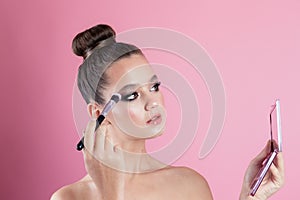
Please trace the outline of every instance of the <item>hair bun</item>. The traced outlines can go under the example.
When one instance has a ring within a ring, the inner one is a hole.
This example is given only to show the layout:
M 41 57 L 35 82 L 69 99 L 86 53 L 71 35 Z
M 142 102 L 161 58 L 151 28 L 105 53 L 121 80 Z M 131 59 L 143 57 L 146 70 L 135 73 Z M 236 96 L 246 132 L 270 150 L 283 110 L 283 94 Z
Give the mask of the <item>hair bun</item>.
M 106 43 L 105 42 L 105 40 L 109 39 L 113 39 L 114 42 L 115 40 L 115 31 L 108 25 L 103 24 L 99 24 L 99 25 L 94 26 L 82 32 L 77 34 L 74 38 L 72 42 L 72 47 L 73 51 L 76 55 L 81 56 L 85 59 L 88 55 L 88 53 L 102 42 Z M 106 44 L 107 45 L 102 45 L 104 46 L 108 45 Z

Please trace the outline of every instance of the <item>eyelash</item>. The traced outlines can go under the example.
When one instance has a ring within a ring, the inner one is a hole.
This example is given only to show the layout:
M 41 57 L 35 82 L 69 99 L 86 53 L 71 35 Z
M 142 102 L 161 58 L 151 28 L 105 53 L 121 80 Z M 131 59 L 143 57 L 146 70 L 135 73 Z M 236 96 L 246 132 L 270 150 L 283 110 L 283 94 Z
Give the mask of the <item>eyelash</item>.
M 156 91 L 156 92 L 159 91 L 159 87 L 161 83 L 160 82 L 156 82 L 152 87 L 150 90 L 151 91 L 153 91 L 152 89 L 154 88 L 154 91 Z
M 132 101 L 136 99 L 139 95 L 139 94 L 138 92 L 134 92 L 130 94 L 125 96 L 124 99 L 124 100 L 128 101 Z M 159 91 L 159 87 L 161 83 L 162 82 L 157 82 L 151 87 L 150 92 L 157 92 Z

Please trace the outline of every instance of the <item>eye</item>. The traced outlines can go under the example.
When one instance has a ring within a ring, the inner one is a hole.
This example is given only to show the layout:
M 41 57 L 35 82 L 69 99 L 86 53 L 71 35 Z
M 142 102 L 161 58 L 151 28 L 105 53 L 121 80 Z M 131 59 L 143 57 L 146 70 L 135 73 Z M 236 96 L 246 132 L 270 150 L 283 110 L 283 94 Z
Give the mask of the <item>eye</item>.
M 139 93 L 138 92 L 134 92 L 128 95 L 126 95 L 121 99 L 127 101 L 132 101 L 136 99 L 137 97 L 138 99 Z
M 161 83 L 162 82 L 158 82 L 156 83 L 151 87 L 150 91 L 159 91 L 159 87 Z

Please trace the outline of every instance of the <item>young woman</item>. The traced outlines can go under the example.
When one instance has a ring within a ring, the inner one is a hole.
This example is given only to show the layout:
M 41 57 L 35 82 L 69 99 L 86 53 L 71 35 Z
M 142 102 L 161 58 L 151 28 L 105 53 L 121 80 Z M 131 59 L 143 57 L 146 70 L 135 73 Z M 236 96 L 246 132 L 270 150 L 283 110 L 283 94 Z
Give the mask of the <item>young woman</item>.
M 84 148 L 83 152 L 87 175 L 77 182 L 60 189 L 52 195 L 52 200 L 69 199 L 130 200 L 153 200 L 164 199 L 181 200 L 186 199 L 190 200 L 213 199 L 209 186 L 204 177 L 193 170 L 185 167 L 175 167 L 164 164 L 153 158 L 147 152 L 145 146 L 145 140 L 162 134 L 166 118 L 164 110 L 164 103 L 163 96 L 159 89 L 160 82 L 141 50 L 130 44 L 115 42 L 115 31 L 109 25 L 98 25 L 78 34 L 73 41 L 73 50 L 75 54 L 84 58 L 83 64 L 79 67 L 78 78 L 78 86 L 87 104 L 88 112 L 92 120 L 88 124 L 84 134 Z M 279 153 L 268 174 L 254 197 L 249 195 L 250 185 L 262 162 L 269 152 L 270 141 L 262 151 L 250 164 L 246 172 L 240 196 L 241 200 L 267 199 L 283 186 L 284 170 L 282 153 Z M 104 106 L 115 92 L 121 95 L 121 99 L 112 111 L 106 117 L 100 127 L 96 129 L 96 121 Z

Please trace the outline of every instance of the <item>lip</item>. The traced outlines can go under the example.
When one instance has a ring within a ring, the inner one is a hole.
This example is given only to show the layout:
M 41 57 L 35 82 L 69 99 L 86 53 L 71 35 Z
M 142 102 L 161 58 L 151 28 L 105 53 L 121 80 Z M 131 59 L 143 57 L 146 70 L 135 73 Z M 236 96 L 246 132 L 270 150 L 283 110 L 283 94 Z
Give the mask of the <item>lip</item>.
M 161 123 L 162 122 L 162 118 L 160 114 L 156 114 L 158 115 L 154 115 L 151 119 L 146 122 L 148 126 L 149 125 L 157 125 Z

